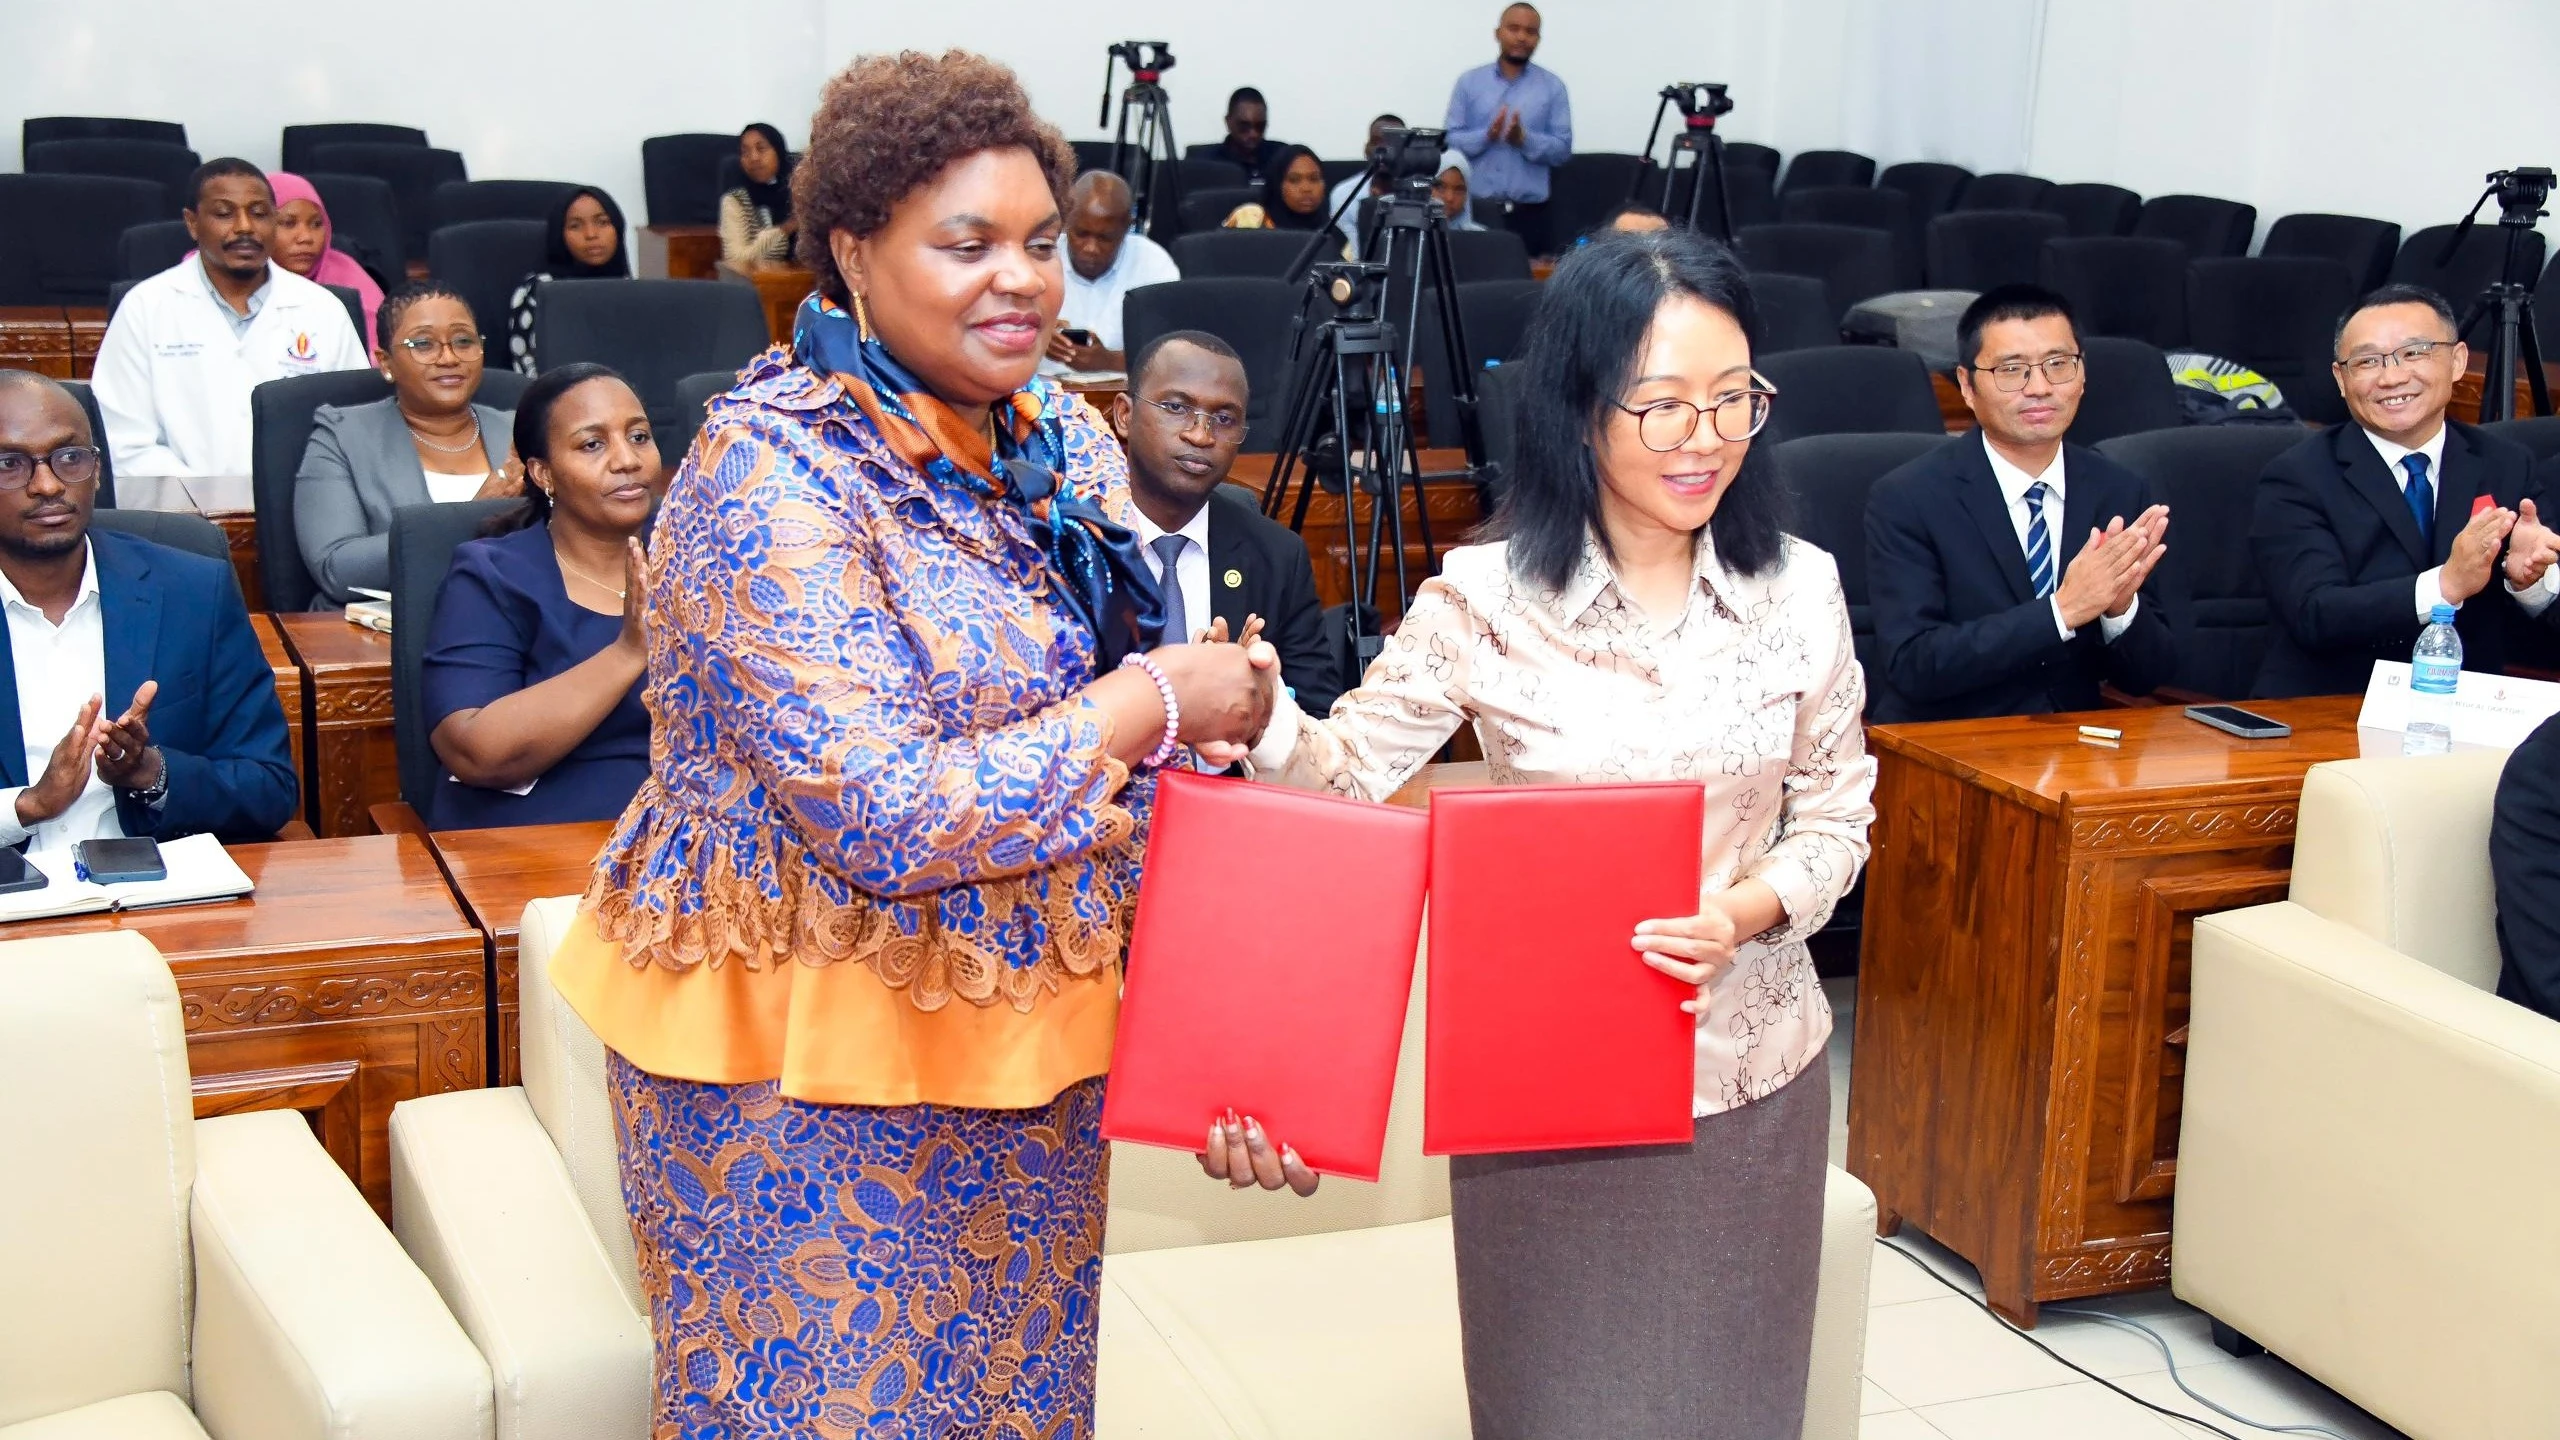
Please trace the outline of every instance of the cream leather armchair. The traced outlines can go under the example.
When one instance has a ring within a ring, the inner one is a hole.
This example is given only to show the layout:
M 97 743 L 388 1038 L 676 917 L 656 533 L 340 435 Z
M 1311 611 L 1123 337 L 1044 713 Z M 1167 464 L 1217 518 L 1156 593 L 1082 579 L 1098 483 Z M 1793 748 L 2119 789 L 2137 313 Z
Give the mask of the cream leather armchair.
M 2503 752 L 2347 761 L 2313 767 L 2304 786 L 2289 900 L 2202 918 L 2195 927 L 2190 1034 L 2174 1224 L 2173 1291 L 2213 1316 L 2226 1345 L 2261 1344 L 2413 1437 L 2560 1437 L 2560 1371 L 2549 1354 L 2560 1325 L 2560 1231 L 2550 1220 L 2560 1189 L 2560 1025 L 2494 996 L 2499 961 L 2486 839 Z
M 0 1163 L 9 1179 L 0 1183 L 0 1440 L 478 1440 L 491 1432 L 488 1371 L 428 1285 L 297 1114 L 270 1112 L 194 1120 L 178 993 L 167 964 L 140 935 L 114 932 L 0 944 Z
M 1446 1162 L 1419 1154 L 1419 1010 L 1410 1020 L 1381 1184 L 1328 1183 L 1315 1198 L 1233 1192 L 1204 1180 L 1191 1157 L 1142 1147 L 1115 1146 L 1101 1316 L 1098 1434 L 1105 1440 L 1261 1440 L 1465 1437 L 1469 1429 L 1460 1360 Z M 495 1378 L 499 1440 L 641 1440 L 648 1428 L 650 1345 L 621 1198 L 600 1044 L 548 984 L 548 958 L 574 916 L 572 900 L 533 903 L 520 926 L 523 1088 L 436 1095 L 397 1106 L 391 1128 L 397 1232 L 487 1357 Z M 1832 1171 L 1805 1440 L 1854 1440 L 1875 1205 L 1859 1181 Z

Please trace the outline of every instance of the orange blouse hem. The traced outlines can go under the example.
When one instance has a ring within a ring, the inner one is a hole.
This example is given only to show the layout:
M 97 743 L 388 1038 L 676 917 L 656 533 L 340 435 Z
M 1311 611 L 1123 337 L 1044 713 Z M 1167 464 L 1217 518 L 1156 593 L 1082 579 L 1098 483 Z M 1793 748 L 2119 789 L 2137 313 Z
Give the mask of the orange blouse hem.
M 724 1086 L 774 1080 L 788 1098 L 814 1103 L 883 1106 L 922 1104 L 994 1109 L 1026 1109 L 1046 1105 L 1071 1085 L 1108 1071 L 1121 986 L 1116 962 L 1087 977 L 1069 976 L 1027 1013 L 1006 1005 L 948 1004 L 927 1012 L 863 964 L 701 964 L 682 969 L 630 963 L 621 945 L 602 936 L 591 914 L 583 912 L 550 961 L 553 986 L 607 1046 L 647 1074 Z

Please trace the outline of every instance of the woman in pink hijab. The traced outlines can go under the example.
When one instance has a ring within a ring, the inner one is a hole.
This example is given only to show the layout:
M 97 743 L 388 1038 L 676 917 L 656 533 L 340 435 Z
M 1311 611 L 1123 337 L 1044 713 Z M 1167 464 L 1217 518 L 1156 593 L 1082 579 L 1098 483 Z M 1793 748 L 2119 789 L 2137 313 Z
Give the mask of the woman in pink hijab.
M 363 321 L 360 339 L 369 351 L 379 349 L 375 317 L 384 295 L 379 285 L 353 257 L 332 247 L 332 224 L 317 191 L 306 179 L 288 172 L 270 171 L 267 177 L 274 196 L 276 221 L 271 257 L 282 267 L 314 283 L 341 286 L 354 290 L 360 298 Z

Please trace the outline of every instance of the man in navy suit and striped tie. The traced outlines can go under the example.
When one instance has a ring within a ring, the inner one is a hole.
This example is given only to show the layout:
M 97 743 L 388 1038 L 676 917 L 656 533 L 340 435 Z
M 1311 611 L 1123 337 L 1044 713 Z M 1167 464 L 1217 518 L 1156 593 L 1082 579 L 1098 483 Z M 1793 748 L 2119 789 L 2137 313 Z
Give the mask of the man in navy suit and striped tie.
M 2065 298 L 2036 286 L 2012 285 L 1985 292 L 1959 319 L 1956 382 L 1980 426 L 1880 478 L 1869 497 L 1866 518 L 1870 594 L 1879 662 L 1869 676 L 1869 718 L 1879 723 L 2092 709 L 2100 705 L 2102 682 L 2139 696 L 2167 681 L 2175 664 L 2177 604 L 2159 573 L 2169 516 L 2138 475 L 2086 448 L 2064 444 L 2087 382 L 2075 324 Z

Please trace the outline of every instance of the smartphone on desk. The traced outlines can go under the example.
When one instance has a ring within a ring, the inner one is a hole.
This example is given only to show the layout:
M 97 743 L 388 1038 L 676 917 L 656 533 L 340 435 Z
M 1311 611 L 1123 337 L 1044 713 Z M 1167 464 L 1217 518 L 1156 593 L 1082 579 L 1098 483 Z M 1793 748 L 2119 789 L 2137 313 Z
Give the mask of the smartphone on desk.
M 2192 720 L 2243 738 L 2254 739 L 2282 738 L 2292 733 L 2288 724 L 2236 706 L 2220 704 L 2187 706 L 2183 714 Z
M 44 872 L 28 862 L 23 852 L 15 849 L 0 849 L 0 894 L 19 893 L 43 888 L 50 882 Z
M 98 884 L 114 884 L 165 880 L 167 871 L 157 842 L 147 837 L 134 838 L 94 839 L 79 842 L 73 849 L 76 872 L 80 879 Z

